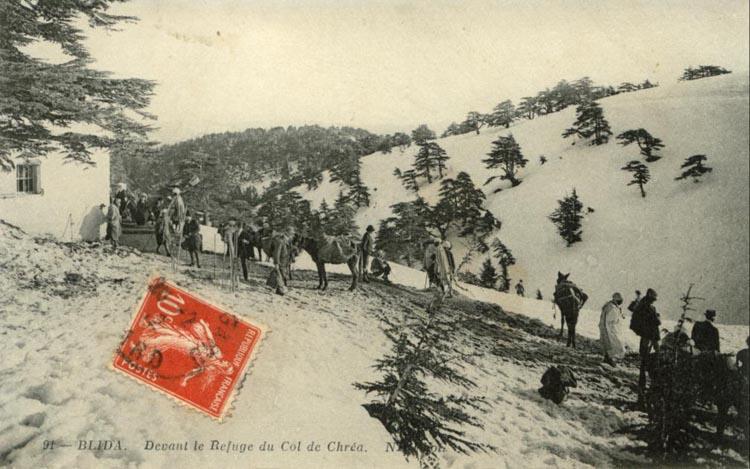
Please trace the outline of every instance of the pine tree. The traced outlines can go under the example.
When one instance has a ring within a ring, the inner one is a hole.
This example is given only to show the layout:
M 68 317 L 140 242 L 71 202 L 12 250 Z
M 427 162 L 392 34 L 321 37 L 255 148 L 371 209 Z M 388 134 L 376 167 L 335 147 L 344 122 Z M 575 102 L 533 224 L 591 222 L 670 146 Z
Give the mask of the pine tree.
M 689 67 L 685 69 L 683 74 L 680 80 L 691 80 L 709 77 L 718 75 L 731 73 L 732 72 L 720 66 L 710 65 L 702 65 L 697 68 Z
M 426 124 L 422 124 L 411 132 L 411 139 L 414 143 L 418 144 L 422 144 L 429 140 L 434 140 L 436 137 L 435 132 L 430 129 Z
M 370 204 L 370 195 L 368 187 L 363 182 L 361 178 L 360 171 L 357 171 L 349 191 L 347 197 L 357 208 L 364 207 L 368 207 Z
M 632 83 L 628 82 L 623 82 L 618 86 L 618 90 L 620 93 L 624 93 L 631 92 L 638 90 L 638 86 Z
M 379 380 L 354 384 L 355 388 L 375 395 L 378 399 L 364 406 L 371 416 L 380 420 L 392 436 L 402 453 L 407 457 L 416 457 L 424 465 L 434 462 L 436 451 L 448 449 L 466 454 L 492 449 L 491 446 L 470 440 L 460 427 L 466 425 L 482 428 L 481 422 L 468 412 L 486 408 L 486 401 L 482 397 L 466 395 L 466 391 L 476 387 L 475 382 L 461 374 L 464 363 L 472 363 L 473 355 L 464 355 L 456 350 L 455 342 L 461 329 L 456 320 L 446 318 L 434 301 L 428 308 L 427 317 L 417 317 L 408 323 L 398 324 L 384 318 L 386 326 L 384 333 L 393 344 L 390 352 L 376 361 L 374 368 L 383 375 Z M 429 384 L 440 382 L 462 389 L 462 394 L 438 394 L 430 389 Z
M 320 204 L 317 210 L 313 214 L 313 223 L 311 228 L 313 233 L 316 237 L 320 235 L 325 234 L 325 229 L 324 227 L 328 226 L 331 221 L 332 217 L 332 211 L 325 199 L 323 199 Z
M 594 90 L 593 81 L 590 77 L 583 77 L 573 82 L 572 86 L 575 91 L 576 95 L 575 104 L 579 104 L 593 99 Z
M 354 220 L 356 214 L 356 210 L 350 200 L 341 191 L 336 200 L 328 222 L 323 228 L 326 234 L 334 236 L 345 235 L 350 235 L 358 232 L 357 226 Z
M 470 234 L 478 224 L 482 216 L 482 206 L 486 198 L 483 192 L 475 187 L 471 178 L 466 172 L 460 172 L 455 179 L 450 178 L 444 179 L 441 183 L 441 188 L 439 193 L 441 198 L 436 208 L 442 225 L 461 220 L 461 225 L 464 229 L 462 235 Z
M 495 238 L 492 243 L 493 256 L 497 259 L 500 269 L 498 289 L 503 292 L 508 292 L 511 286 L 511 278 L 509 277 L 508 268 L 516 263 L 516 260 L 508 247 L 497 238 Z
M 517 109 L 517 113 L 522 117 L 531 120 L 539 113 L 539 107 L 536 97 L 526 97 L 522 98 Z
M 638 185 L 643 198 L 645 198 L 646 194 L 644 190 L 644 186 L 650 179 L 650 174 L 647 166 L 636 160 L 632 160 L 624 167 L 620 169 L 633 173 L 632 180 L 626 185 Z
M 518 168 L 525 167 L 527 160 L 523 157 L 520 147 L 514 138 L 512 134 L 506 137 L 501 136 L 493 142 L 493 149 L 486 155 L 490 156 L 482 161 L 488 169 L 500 168 L 504 174 L 493 176 L 488 178 L 484 185 L 488 184 L 493 180 L 497 178 L 510 181 L 513 188 L 522 182 L 516 176 Z
M 342 156 L 334 163 L 330 169 L 330 182 L 340 182 L 349 186 L 353 185 L 360 172 L 361 162 L 358 155 L 353 152 L 349 152 L 349 154 Z
M 393 144 L 399 146 L 399 149 L 403 152 L 411 143 L 411 137 L 403 132 L 396 132 L 393 136 Z
M 446 163 L 449 159 L 447 153 L 440 145 L 435 142 L 429 142 L 428 145 L 430 158 L 433 162 L 433 166 L 438 170 L 438 175 L 441 180 L 444 176 L 444 172 L 446 169 Z
M 468 113 L 466 118 L 463 124 L 463 126 L 474 131 L 478 134 L 480 133 L 480 129 L 487 123 L 487 116 L 475 111 L 472 111 Z
M 608 142 L 609 137 L 612 133 L 608 122 L 604 117 L 602 109 L 596 101 L 589 101 L 578 106 L 576 110 L 577 119 L 571 128 L 566 129 L 562 135 L 564 139 L 572 135 L 576 135 L 584 139 L 592 138 L 590 145 L 600 145 Z
M 462 126 L 456 123 L 457 122 L 452 122 L 446 129 L 442 134 L 441 137 L 442 138 L 454 135 L 460 135 L 462 132 Z
M 661 139 L 653 137 L 649 132 L 642 128 L 638 128 L 625 131 L 616 137 L 620 144 L 624 146 L 634 143 L 638 145 L 640 152 L 645 158 L 647 162 L 656 161 L 662 157 L 656 153 L 665 147 L 661 140 Z
M 483 262 L 480 274 L 480 286 L 487 288 L 494 288 L 496 283 L 498 279 L 498 274 L 489 257 Z
M 538 288 L 536 294 L 536 299 L 539 300 L 543 300 L 543 296 L 540 290 Z
M 137 20 L 132 17 L 109 14 L 107 10 L 115 0 L 77 1 L 15 1 L 0 1 L 0 75 L 2 82 L 0 96 L 0 169 L 7 171 L 13 169 L 15 157 L 39 157 L 56 150 L 63 151 L 67 160 L 87 164 L 95 164 L 91 157 L 93 148 L 109 149 L 135 142 L 145 142 L 151 127 L 141 118 L 154 119 L 145 110 L 149 104 L 155 82 L 146 80 L 112 78 L 110 74 L 89 68 L 93 60 L 86 49 L 84 32 L 77 26 L 84 17 L 92 27 L 114 28 L 120 23 Z M 34 43 L 50 44 L 59 47 L 69 60 L 59 63 L 53 63 L 31 56 L 25 47 Z
M 676 177 L 675 180 L 680 180 L 689 178 L 693 178 L 693 182 L 696 183 L 700 182 L 700 178 L 707 173 L 712 172 L 713 168 L 703 165 L 707 160 L 707 156 L 700 154 L 696 155 L 693 155 L 687 158 L 681 166 L 682 172 L 680 176 Z
M 402 174 L 397 168 L 393 173 L 399 175 L 405 188 L 415 193 L 418 193 L 419 187 L 417 179 L 417 175 L 414 169 L 405 170 Z M 398 173 L 395 172 L 398 171 Z
M 583 205 L 579 200 L 575 189 L 573 189 L 572 194 L 558 201 L 558 208 L 554 210 L 548 218 L 553 222 L 562 238 L 566 241 L 568 247 L 576 242 L 581 241 L 581 223 L 582 217 L 581 213 Z
M 434 160 L 431 153 L 429 145 L 425 142 L 417 143 L 419 149 L 415 157 L 415 160 L 413 164 L 414 171 L 418 176 L 425 177 L 430 184 L 432 181 L 432 170 L 434 166 Z
M 515 118 L 516 112 L 515 106 L 513 104 L 511 100 L 505 100 L 496 105 L 491 114 L 487 118 L 488 125 L 497 127 L 498 126 L 504 126 L 508 128 Z
M 399 261 L 403 259 L 410 267 L 415 259 L 420 259 L 422 254 L 421 247 L 422 243 L 430 237 L 426 230 L 429 207 L 423 199 L 418 198 L 414 201 L 397 203 L 391 206 L 393 215 L 382 222 L 376 238 L 376 245 L 386 251 L 392 259 Z
M 547 159 L 544 155 L 540 155 L 539 157 L 539 161 L 540 165 L 544 165 L 547 161 Z

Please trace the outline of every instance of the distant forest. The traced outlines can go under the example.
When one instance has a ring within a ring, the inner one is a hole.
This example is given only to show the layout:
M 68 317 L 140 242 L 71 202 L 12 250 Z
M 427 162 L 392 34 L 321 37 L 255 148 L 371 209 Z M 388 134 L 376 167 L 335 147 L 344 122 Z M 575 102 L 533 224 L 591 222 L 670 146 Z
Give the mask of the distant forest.
M 165 195 L 173 184 L 182 187 L 189 207 L 199 210 L 208 210 L 217 218 L 236 216 L 293 187 L 302 184 L 314 189 L 322 180 L 322 174 L 326 169 L 347 174 L 358 173 L 360 157 L 376 151 L 381 143 L 382 137 L 362 129 L 347 127 L 323 127 L 309 126 L 265 129 L 255 128 L 239 132 L 227 132 L 207 135 L 175 144 L 152 148 L 125 148 L 112 154 L 112 182 L 128 181 L 131 190 L 156 195 Z M 264 180 L 265 190 L 260 193 L 254 187 Z M 349 183 L 348 177 L 341 177 L 345 183 Z

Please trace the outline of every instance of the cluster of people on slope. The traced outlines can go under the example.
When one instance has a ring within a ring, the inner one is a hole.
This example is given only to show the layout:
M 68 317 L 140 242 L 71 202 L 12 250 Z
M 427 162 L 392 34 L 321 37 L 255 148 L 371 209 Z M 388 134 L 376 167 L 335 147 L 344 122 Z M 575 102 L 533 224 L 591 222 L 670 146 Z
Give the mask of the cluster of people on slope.
M 675 347 L 695 353 L 720 353 L 720 336 L 718 328 L 714 324 L 717 312 L 713 309 L 705 310 L 705 320 L 695 322 L 689 338 L 680 321 L 677 329 L 669 333 L 662 339 L 660 334 L 661 318 L 655 307 L 658 296 L 654 288 L 648 288 L 644 297 L 637 289 L 635 297 L 626 308 L 632 313 L 629 327 L 639 338 L 639 355 L 640 359 L 639 382 L 639 401 L 642 401 L 646 383 L 646 370 L 649 353 L 659 352 L 661 346 Z M 599 325 L 601 344 L 605 362 L 615 366 L 615 360 L 623 358 L 625 352 L 625 348 L 620 338 L 619 323 L 626 318 L 622 310 L 623 298 L 621 294 L 616 292 L 608 302 L 602 307 Z M 744 376 L 748 377 L 750 372 L 748 361 L 748 349 L 744 349 L 737 354 L 736 361 Z M 750 346 L 750 336 L 747 342 Z
M 456 266 L 451 243 L 443 238 L 433 238 L 423 243 L 424 258 L 423 261 L 423 268 L 427 273 L 427 283 L 429 288 L 435 286 L 441 290 L 442 294 L 448 297 L 453 297 L 453 287 L 456 282 L 455 274 L 456 272 Z
M 114 247 L 119 246 L 123 223 L 130 222 L 141 227 L 150 223 L 154 224 L 156 230 L 159 231 L 162 220 L 163 212 L 171 210 L 174 224 L 178 223 L 180 216 L 183 221 L 187 218 L 184 209 L 184 203 L 180 197 L 175 201 L 175 190 L 170 197 L 153 199 L 143 192 L 136 194 L 129 191 L 125 183 L 118 183 L 116 191 L 110 198 L 110 202 L 106 210 L 106 220 L 107 226 L 105 240 L 110 241 Z M 163 231 L 157 235 L 157 247 L 163 245 Z M 175 188 L 179 195 L 179 188 Z M 104 210 L 105 205 L 99 207 Z

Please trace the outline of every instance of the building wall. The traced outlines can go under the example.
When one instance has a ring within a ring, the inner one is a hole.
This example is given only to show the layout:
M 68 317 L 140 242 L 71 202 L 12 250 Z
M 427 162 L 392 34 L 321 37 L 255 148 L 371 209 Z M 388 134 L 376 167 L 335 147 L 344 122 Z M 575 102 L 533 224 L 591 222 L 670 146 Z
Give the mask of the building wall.
M 38 235 L 51 235 L 62 240 L 97 239 L 104 234 L 105 215 L 99 208 L 100 204 L 108 204 L 110 191 L 109 180 L 109 153 L 97 150 L 92 156 L 97 166 L 82 165 L 74 162 L 65 163 L 62 154 L 52 153 L 38 160 L 40 165 L 41 194 L 18 193 L 16 183 L 16 171 L 6 172 L 0 170 L 0 218 L 19 227 L 30 233 Z

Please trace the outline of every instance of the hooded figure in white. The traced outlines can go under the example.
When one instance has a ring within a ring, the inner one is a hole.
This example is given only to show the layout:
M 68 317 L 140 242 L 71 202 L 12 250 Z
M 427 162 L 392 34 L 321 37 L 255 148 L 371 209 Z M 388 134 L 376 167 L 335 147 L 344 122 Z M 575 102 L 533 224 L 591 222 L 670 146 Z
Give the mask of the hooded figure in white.
M 603 305 L 599 324 L 600 334 L 600 340 L 604 354 L 605 362 L 613 364 L 613 359 L 621 359 L 624 355 L 624 347 L 620 338 L 619 325 L 620 321 L 623 317 L 621 306 L 623 301 L 622 296 L 618 293 L 614 293 L 611 300 Z

